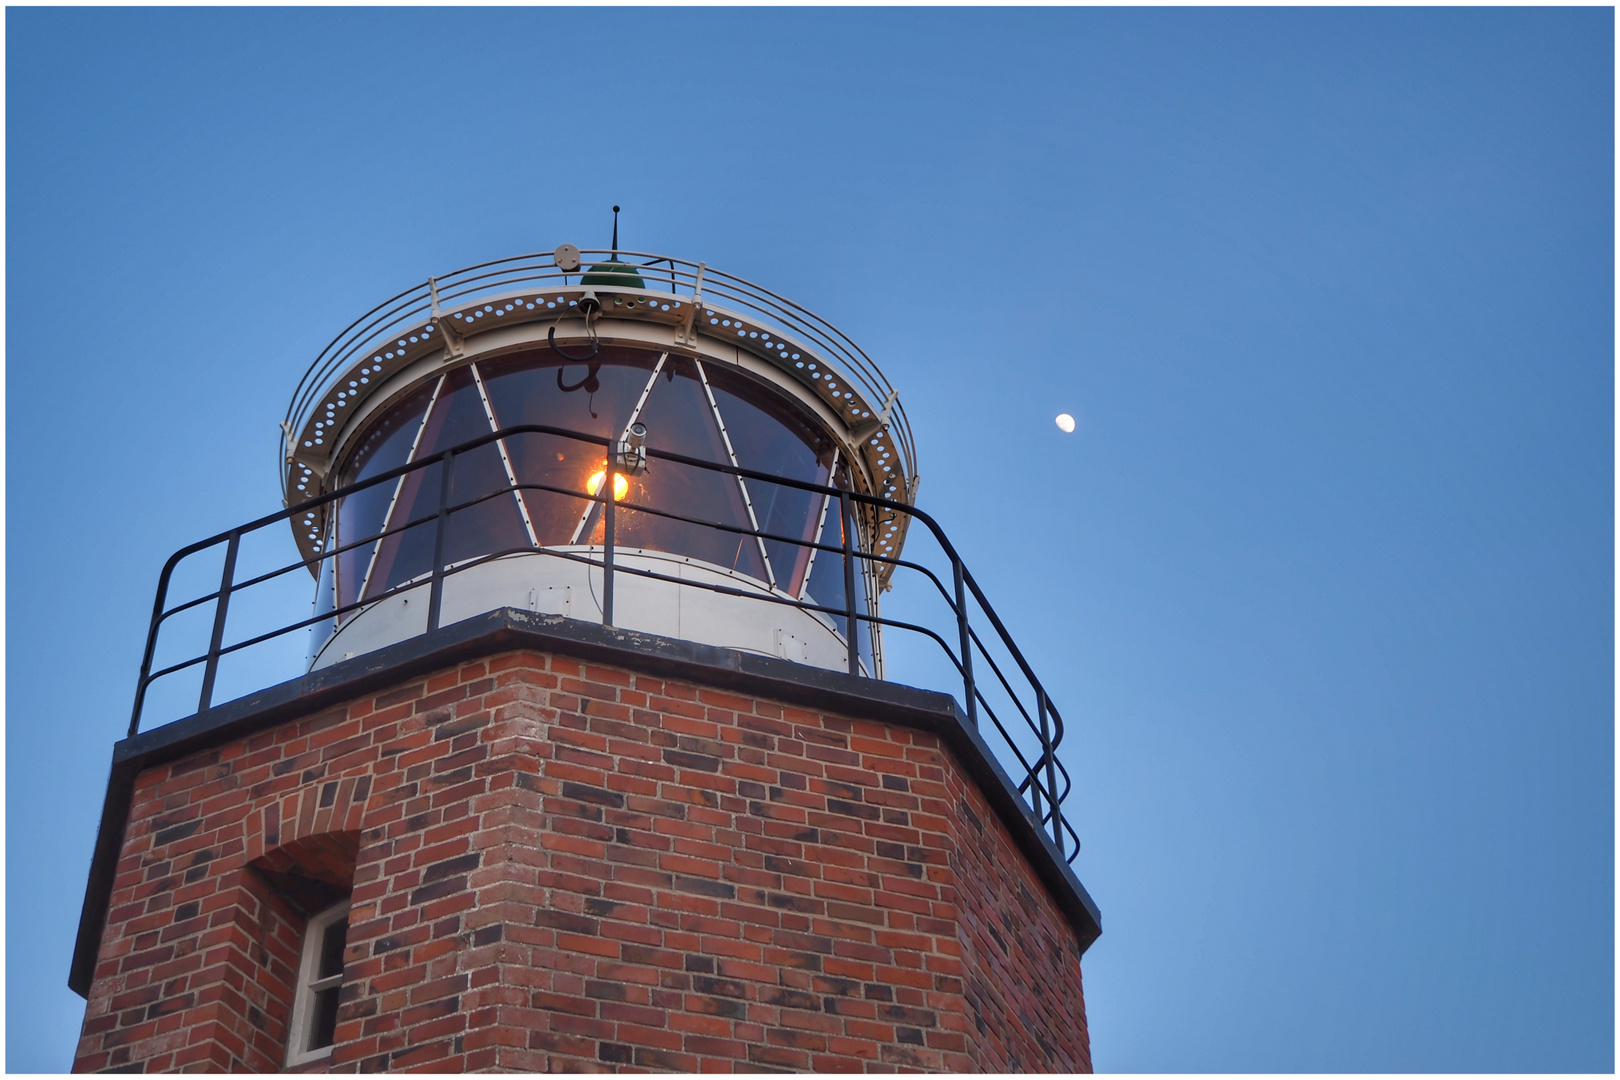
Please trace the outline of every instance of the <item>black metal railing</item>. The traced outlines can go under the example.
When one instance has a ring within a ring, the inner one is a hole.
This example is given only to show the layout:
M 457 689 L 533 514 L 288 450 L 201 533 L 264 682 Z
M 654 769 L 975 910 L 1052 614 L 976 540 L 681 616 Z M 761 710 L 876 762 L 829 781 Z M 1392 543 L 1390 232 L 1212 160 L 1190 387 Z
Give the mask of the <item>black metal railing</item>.
M 1072 863 L 1080 842 L 1062 807 L 1073 785 L 1056 752 L 1064 737 L 1064 720 L 986 597 L 936 521 L 911 506 L 837 486 L 816 484 L 647 448 L 648 458 L 801 490 L 835 499 L 843 527 L 839 546 L 691 517 L 615 498 L 615 440 L 544 425 L 517 425 L 484 435 L 182 548 L 169 558 L 160 575 L 129 728 L 131 737 L 139 732 L 149 687 L 161 679 L 202 665 L 198 713 L 210 710 L 222 658 L 422 587 L 421 576 L 276 628 L 225 644 L 230 601 L 248 589 L 299 571 L 319 571 L 319 564 L 420 526 L 434 526 L 433 566 L 428 581 L 427 632 L 439 628 L 446 578 L 494 560 L 522 554 L 538 554 L 599 568 L 603 574 L 602 622 L 614 624 L 614 580 L 624 574 L 843 618 L 849 674 L 860 675 L 858 623 L 917 634 L 938 645 L 959 676 L 967 718 L 984 735 L 998 739 L 992 750 L 1018 782 L 1018 789 L 1061 854 Z M 615 562 L 618 515 L 625 510 L 766 541 L 780 541 L 842 559 L 844 604 L 837 608 L 803 599 L 667 575 L 650 569 Z M 330 540 L 322 552 L 237 581 L 242 539 L 318 507 L 435 466 L 442 466 L 437 504 L 432 512 L 353 540 Z M 586 545 L 588 553 L 525 545 L 490 552 L 447 566 L 446 547 L 451 517 L 490 500 L 529 490 L 601 503 L 602 543 Z M 595 494 L 539 483 L 497 485 L 461 502 L 452 502 L 455 459 L 486 445 L 529 435 L 556 436 L 598 446 L 606 459 L 603 479 Z M 955 649 L 931 627 L 861 611 L 855 586 L 860 563 L 914 571 L 930 584 L 955 621 Z M 875 554 L 858 544 L 860 511 L 899 511 L 925 524 L 949 564 L 950 588 L 933 570 L 917 561 Z M 161 630 L 175 615 L 214 604 L 209 646 L 204 653 L 153 670 Z M 224 545 L 219 589 L 170 606 L 168 596 L 176 567 L 186 558 Z M 976 661 L 995 678 L 993 684 L 1011 705 L 1004 718 L 993 706 L 975 672 Z M 1014 670 L 1005 671 L 978 631 L 987 624 Z M 970 615 L 970 597 L 983 619 L 979 626 Z M 1022 694 L 1013 685 L 1022 677 Z

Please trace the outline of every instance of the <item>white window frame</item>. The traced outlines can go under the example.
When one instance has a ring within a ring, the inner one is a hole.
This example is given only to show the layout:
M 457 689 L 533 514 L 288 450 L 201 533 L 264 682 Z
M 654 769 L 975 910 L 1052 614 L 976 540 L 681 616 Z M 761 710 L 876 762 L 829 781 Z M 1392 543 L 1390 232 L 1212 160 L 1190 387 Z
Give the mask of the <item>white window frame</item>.
M 287 1041 L 287 1066 L 292 1067 L 324 1059 L 332 1054 L 333 1044 L 311 1050 L 299 1049 L 305 1046 L 310 1036 L 314 1017 L 314 1005 L 318 992 L 341 985 L 343 973 L 317 979 L 321 948 L 327 928 L 350 913 L 350 901 L 346 899 L 310 917 L 306 927 Z

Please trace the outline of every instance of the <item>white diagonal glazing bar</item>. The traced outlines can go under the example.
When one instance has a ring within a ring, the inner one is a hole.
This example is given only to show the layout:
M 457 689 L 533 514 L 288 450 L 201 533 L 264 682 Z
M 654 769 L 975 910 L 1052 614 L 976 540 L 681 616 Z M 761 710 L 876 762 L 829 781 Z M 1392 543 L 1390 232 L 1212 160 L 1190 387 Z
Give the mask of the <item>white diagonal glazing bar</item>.
M 518 481 L 507 450 L 505 438 L 496 439 L 496 445 L 516 503 L 527 534 L 533 547 L 538 549 L 540 544 L 518 485 Z M 489 397 L 477 363 L 469 364 L 491 432 L 499 430 Z
M 668 357 L 668 351 L 661 354 L 650 375 L 638 399 L 623 433 L 620 437 L 621 441 L 628 436 L 628 430 L 640 413 Z M 595 507 L 595 503 L 588 503 L 581 515 L 569 542 L 571 546 L 579 543 L 591 513 Z M 615 452 L 615 447 L 609 446 L 606 451 L 610 454 Z
M 435 385 L 413 440 L 405 463 L 409 464 L 415 461 L 422 437 L 445 382 L 445 376 L 441 376 Z M 393 515 L 405 482 L 411 473 L 399 476 L 384 517 L 381 533 L 387 533 Z M 386 541 L 385 536 L 375 543 L 359 592 L 355 596 L 356 601 L 364 599 L 382 544 Z
M 628 440 L 631 427 L 637 422 L 658 376 L 662 371 L 669 354 L 667 350 L 660 354 L 648 383 L 644 387 L 620 436 L 620 442 Z
M 813 537 L 812 543 L 820 543 L 823 533 L 826 519 L 832 496 L 824 493 Z M 804 602 L 808 595 L 808 588 L 818 550 L 812 546 L 797 599 Z M 836 472 L 839 462 L 839 452 L 835 447 L 828 473 L 829 483 Z
M 776 579 L 762 538 L 757 535 L 760 529 L 744 478 L 739 475 L 736 478 L 762 560 L 766 570 L 768 583 L 774 590 L 777 586 Z M 694 360 L 706 395 L 719 428 L 732 468 L 741 468 L 739 463 L 701 361 Z

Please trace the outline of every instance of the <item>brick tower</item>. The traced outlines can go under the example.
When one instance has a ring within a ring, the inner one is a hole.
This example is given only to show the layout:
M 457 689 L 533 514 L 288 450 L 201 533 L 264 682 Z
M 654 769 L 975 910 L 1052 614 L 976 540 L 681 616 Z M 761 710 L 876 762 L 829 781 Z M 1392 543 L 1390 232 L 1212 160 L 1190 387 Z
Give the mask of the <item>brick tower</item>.
M 431 279 L 360 318 L 311 365 L 283 422 L 284 510 L 180 550 L 162 570 L 128 738 L 117 743 L 69 981 L 88 1000 L 75 1071 L 253 1070 L 803 1070 L 1090 1071 L 1080 960 L 1101 924 L 1071 865 L 1080 844 L 1064 811 L 1063 719 L 941 529 L 916 506 L 916 451 L 895 391 L 870 359 L 833 326 L 754 284 L 677 258 L 609 251 L 519 256 Z M 286 589 L 300 578 L 315 585 L 314 609 L 289 605 Z M 925 530 L 927 555 L 901 557 L 908 533 Z

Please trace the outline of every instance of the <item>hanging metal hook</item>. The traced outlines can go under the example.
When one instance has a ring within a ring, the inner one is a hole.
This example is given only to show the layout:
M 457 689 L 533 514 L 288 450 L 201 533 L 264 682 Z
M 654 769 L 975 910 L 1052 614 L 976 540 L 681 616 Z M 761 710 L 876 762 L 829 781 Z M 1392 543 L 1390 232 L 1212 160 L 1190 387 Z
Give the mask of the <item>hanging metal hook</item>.
M 574 362 L 586 362 L 591 360 L 598 354 L 600 347 L 598 341 L 593 334 L 590 339 L 590 351 L 584 355 L 576 356 L 565 351 L 555 343 L 555 324 L 548 331 L 548 344 L 555 353 L 566 360 Z M 561 386 L 561 372 L 559 368 L 558 377 Z
M 586 290 L 577 303 L 578 311 L 583 315 L 590 344 L 590 352 L 580 356 L 572 355 L 557 346 L 555 339 L 556 322 L 548 331 L 548 343 L 555 353 L 566 360 L 577 362 L 584 362 L 592 359 L 598 354 L 600 347 L 593 325 L 594 318 L 600 311 L 601 305 L 593 290 Z M 561 376 L 559 370 L 559 386 L 561 386 Z

